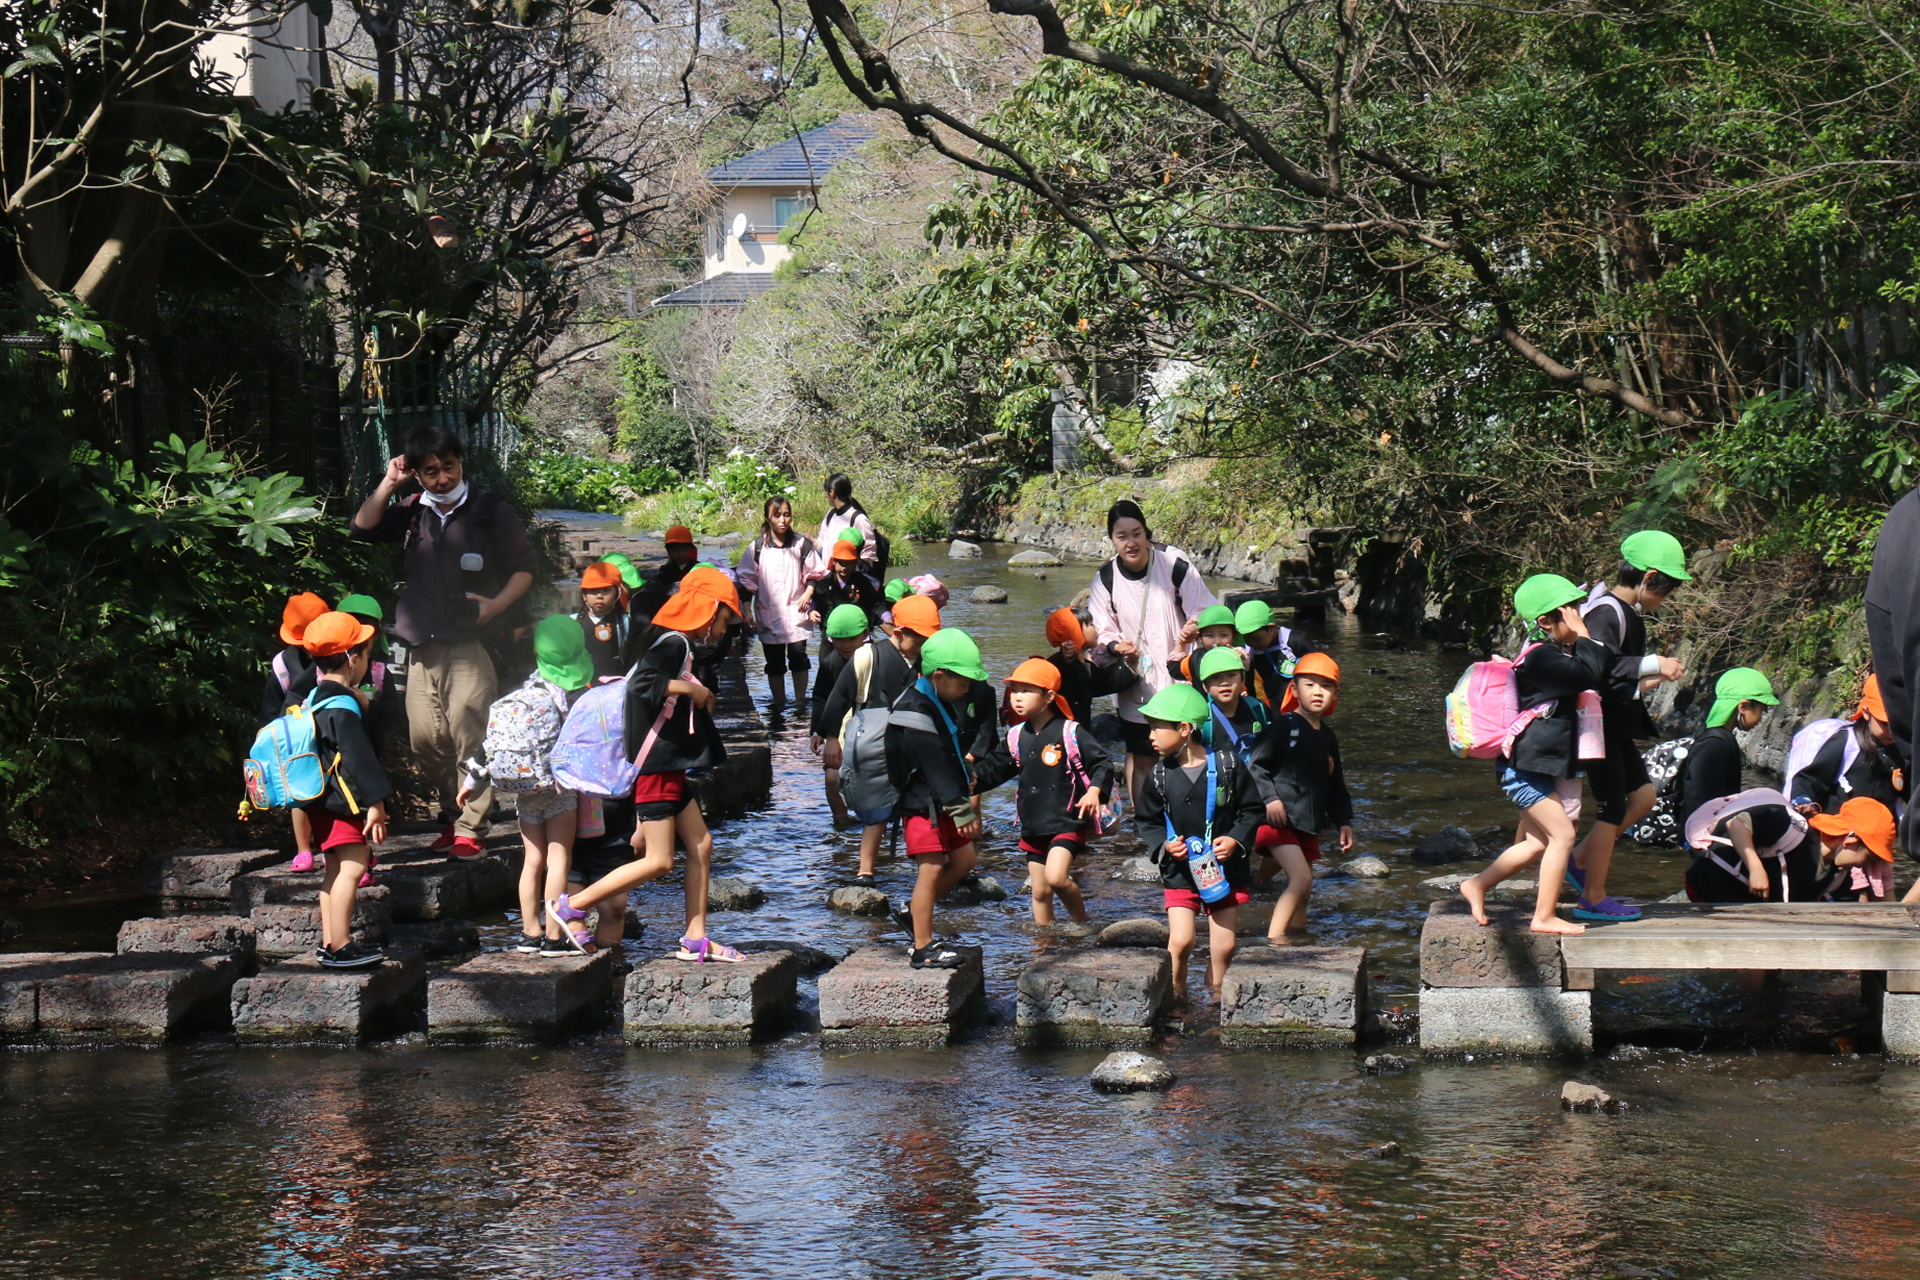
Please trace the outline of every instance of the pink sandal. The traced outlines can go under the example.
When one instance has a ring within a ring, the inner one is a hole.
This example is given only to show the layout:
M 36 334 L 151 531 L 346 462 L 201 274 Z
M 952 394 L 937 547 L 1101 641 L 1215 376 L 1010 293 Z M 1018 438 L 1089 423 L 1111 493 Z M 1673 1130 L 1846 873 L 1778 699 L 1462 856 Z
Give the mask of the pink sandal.
M 699 963 L 714 961 L 732 963 L 744 962 L 745 956 L 735 948 L 706 937 L 696 939 L 684 936 L 680 940 L 680 948 L 676 956 L 678 960 Z
M 574 948 L 584 954 L 592 954 L 594 937 L 591 931 L 583 929 L 575 930 L 570 925 L 586 918 L 588 912 L 572 907 L 567 894 L 561 894 L 558 898 L 546 901 L 544 905 L 548 917 L 561 928 L 566 938 Z

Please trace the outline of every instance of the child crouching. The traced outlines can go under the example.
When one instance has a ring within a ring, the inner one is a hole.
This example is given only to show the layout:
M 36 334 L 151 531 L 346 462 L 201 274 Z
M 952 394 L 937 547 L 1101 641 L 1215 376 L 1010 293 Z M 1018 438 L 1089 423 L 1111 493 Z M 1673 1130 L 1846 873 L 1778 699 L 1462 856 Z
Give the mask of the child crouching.
M 312 696 L 315 747 L 327 779 L 321 798 L 304 807 L 317 845 L 326 863 L 320 898 L 322 945 L 316 955 L 321 965 L 332 968 L 356 968 L 382 964 L 385 955 L 379 948 L 351 939 L 351 924 L 357 889 L 370 859 L 370 846 L 384 841 L 387 829 L 385 800 L 395 793 L 363 726 L 364 699 L 357 687 L 367 674 L 375 628 L 343 612 L 328 612 L 306 625 L 301 643 L 321 675 Z

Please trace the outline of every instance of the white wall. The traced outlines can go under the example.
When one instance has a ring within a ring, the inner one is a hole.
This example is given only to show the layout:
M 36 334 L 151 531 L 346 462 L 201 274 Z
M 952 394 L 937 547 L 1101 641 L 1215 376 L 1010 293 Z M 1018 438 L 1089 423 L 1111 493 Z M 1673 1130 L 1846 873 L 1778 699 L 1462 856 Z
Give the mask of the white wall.
M 281 11 L 279 5 L 236 7 L 230 23 L 233 29 L 209 38 L 203 52 L 220 72 L 234 77 L 236 94 L 251 99 L 264 110 L 306 109 L 320 72 L 319 26 L 302 3 L 287 10 L 282 21 L 273 20 Z
M 717 221 L 709 225 L 704 275 L 708 278 L 730 272 L 754 273 L 771 272 L 792 256 L 791 247 L 777 243 L 774 206 L 775 198 L 790 199 L 806 195 L 810 188 L 737 188 L 723 191 Z M 730 233 L 734 220 L 743 213 L 754 232 L 745 243 Z

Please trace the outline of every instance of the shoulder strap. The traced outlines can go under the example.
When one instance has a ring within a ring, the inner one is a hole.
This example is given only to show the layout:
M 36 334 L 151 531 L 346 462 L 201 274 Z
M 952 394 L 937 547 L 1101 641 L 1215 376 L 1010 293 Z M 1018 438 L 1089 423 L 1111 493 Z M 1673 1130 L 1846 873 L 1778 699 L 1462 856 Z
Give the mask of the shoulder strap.
M 1008 727 L 1007 742 L 1012 759 L 1017 767 L 1020 763 L 1020 755 L 1019 738 L 1022 731 L 1023 725 L 1015 724 Z
M 322 690 L 319 684 L 315 689 L 309 693 L 304 701 L 307 708 L 311 712 L 344 703 L 357 715 L 361 714 L 359 700 L 350 693 L 330 693 L 320 698 Z M 319 696 L 319 701 L 314 701 Z
M 1177 596 L 1192 566 L 1190 562 L 1183 556 L 1174 560 L 1171 572 L 1171 583 L 1176 596 L 1176 607 L 1178 603 Z
M 869 641 L 856 651 L 854 663 L 858 709 L 864 707 L 869 697 L 873 670 L 876 660 L 873 651 L 873 642 Z
M 271 667 L 283 695 L 290 690 L 292 675 L 286 659 L 286 648 L 275 653 Z
M 1114 587 L 1114 568 L 1113 561 L 1109 560 L 1098 570 L 1097 577 L 1101 585 L 1111 594 Z

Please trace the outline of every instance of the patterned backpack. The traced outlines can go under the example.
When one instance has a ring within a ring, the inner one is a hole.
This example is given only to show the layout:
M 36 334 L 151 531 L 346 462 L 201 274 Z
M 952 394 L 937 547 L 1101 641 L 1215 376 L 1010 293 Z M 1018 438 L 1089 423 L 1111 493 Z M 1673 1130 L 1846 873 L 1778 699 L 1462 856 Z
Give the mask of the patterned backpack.
M 525 792 L 556 785 L 549 759 L 565 719 L 564 693 L 536 674 L 526 684 L 494 702 L 489 712 L 484 749 L 494 789 L 510 793 Z
M 1642 845 L 1654 847 L 1678 847 L 1682 842 L 1681 823 L 1675 812 L 1687 759 L 1693 740 L 1690 736 L 1655 744 L 1643 753 L 1647 775 L 1656 792 L 1655 804 L 1647 816 L 1623 833 L 1630 839 Z
M 631 796 L 638 776 L 638 765 L 624 756 L 626 676 L 593 687 L 580 697 L 568 715 L 549 756 L 554 784 L 594 796 Z

